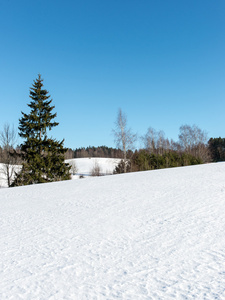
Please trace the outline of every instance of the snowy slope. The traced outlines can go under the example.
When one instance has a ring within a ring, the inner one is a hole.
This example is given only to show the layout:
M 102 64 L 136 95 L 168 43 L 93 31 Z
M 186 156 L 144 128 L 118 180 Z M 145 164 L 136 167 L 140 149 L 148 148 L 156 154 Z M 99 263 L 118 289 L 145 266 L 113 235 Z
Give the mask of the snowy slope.
M 101 177 L 84 180 L 78 180 L 0 190 L 0 247 L 1 251 L 0 266 L 0 299 L 120 299 L 225 299 L 225 163 L 204 165 Z

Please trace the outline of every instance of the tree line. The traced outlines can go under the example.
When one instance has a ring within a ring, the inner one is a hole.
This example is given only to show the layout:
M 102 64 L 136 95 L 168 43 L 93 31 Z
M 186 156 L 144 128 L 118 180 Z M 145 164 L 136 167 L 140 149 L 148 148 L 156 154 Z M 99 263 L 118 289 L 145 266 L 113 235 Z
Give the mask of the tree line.
M 100 157 L 102 158 L 123 158 L 123 152 L 122 150 L 118 148 L 114 148 L 105 146 L 100 146 L 96 147 L 94 146 L 90 146 L 85 148 L 86 147 L 77 148 L 74 150 L 73 151 L 70 147 L 67 151 L 65 155 L 65 159 L 80 158 Z M 132 156 L 130 155 L 134 152 L 131 150 L 128 151 L 128 156 Z
M 170 140 L 164 136 L 166 134 L 162 131 L 157 131 L 153 128 L 149 127 L 145 135 L 140 137 L 143 145 L 142 149 L 134 150 L 132 155 L 127 160 L 127 151 L 135 148 L 135 143 L 137 140 L 137 135 L 128 127 L 126 114 L 119 109 L 113 132 L 115 137 L 115 142 L 119 148 L 123 150 L 123 158 L 120 163 L 115 169 L 115 173 L 120 173 L 132 171 L 139 171 L 191 165 L 215 161 L 224 160 L 225 156 L 225 148 L 224 139 L 219 138 L 215 139 L 212 138 L 208 141 L 207 133 L 195 125 L 182 125 L 179 129 L 178 141 Z

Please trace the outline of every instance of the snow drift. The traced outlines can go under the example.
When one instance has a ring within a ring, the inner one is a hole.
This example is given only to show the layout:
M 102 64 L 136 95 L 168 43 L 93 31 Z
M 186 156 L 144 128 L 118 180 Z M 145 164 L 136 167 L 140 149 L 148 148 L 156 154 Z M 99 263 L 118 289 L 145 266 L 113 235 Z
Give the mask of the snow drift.
M 0 299 L 144 299 L 225 299 L 225 163 L 212 164 L 128 174 L 61 182 L 8 189 L 0 189 L 0 247 L 1 251 L 0 270 Z

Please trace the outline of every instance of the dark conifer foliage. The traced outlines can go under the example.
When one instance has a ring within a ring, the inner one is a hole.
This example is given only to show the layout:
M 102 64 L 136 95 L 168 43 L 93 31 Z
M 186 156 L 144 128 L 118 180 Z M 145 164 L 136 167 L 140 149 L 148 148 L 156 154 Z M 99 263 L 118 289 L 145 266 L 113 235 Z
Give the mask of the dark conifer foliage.
M 225 161 L 225 138 L 224 138 L 218 137 L 220 138 L 210 138 L 209 142 L 208 142 L 210 154 L 213 162 L 216 162 Z
M 22 169 L 20 173 L 16 174 L 16 178 L 13 184 L 15 186 L 49 182 L 70 179 L 70 167 L 64 163 L 64 155 L 67 150 L 63 146 L 63 141 L 60 142 L 54 139 L 48 137 L 49 130 L 58 125 L 54 120 L 57 114 L 53 112 L 54 106 L 51 105 L 52 101 L 47 90 L 43 89 L 43 85 L 41 75 L 38 75 L 38 77 L 34 82 L 33 86 L 30 90 L 30 95 L 31 101 L 28 105 L 30 109 L 30 113 L 28 114 L 22 112 L 22 117 L 19 121 L 19 135 L 24 139 L 24 143 L 21 146 L 22 159 L 23 159 Z
M 67 158 L 74 158 L 93 157 L 113 158 L 123 158 L 123 151 L 120 149 L 113 148 L 105 146 L 100 146 L 96 147 L 92 146 L 88 146 L 90 147 L 82 148 L 77 148 L 74 150 L 69 149 L 74 152 L 70 154 L 73 155 Z M 127 157 L 128 159 L 132 157 L 133 153 L 132 150 L 128 150 L 127 153 Z
M 161 155 L 159 154 L 150 153 L 144 149 L 140 149 L 135 151 L 127 166 L 127 172 L 133 172 L 140 171 L 153 170 L 165 168 L 169 168 L 183 166 L 194 165 L 203 163 L 201 159 L 194 156 L 188 153 L 175 151 L 169 151 Z M 124 173 L 123 166 L 124 166 L 124 162 L 122 159 L 116 167 L 114 171 L 115 174 Z

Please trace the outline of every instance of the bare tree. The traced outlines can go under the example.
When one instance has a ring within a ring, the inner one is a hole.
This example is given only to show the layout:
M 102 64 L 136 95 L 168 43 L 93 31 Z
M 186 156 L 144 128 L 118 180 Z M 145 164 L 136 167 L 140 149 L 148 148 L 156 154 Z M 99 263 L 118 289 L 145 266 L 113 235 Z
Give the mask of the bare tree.
M 74 151 L 72 149 L 68 148 L 64 156 L 66 160 L 67 159 L 68 160 L 69 159 L 73 159 L 74 157 Z
M 205 162 L 208 161 L 209 157 L 209 153 L 207 145 L 208 137 L 207 138 L 207 133 L 199 128 L 198 126 L 194 125 L 193 126 L 187 125 L 182 125 L 180 128 L 179 140 L 179 144 L 180 144 L 182 150 L 202 159 L 204 163 Z
M 91 176 L 101 176 L 101 168 L 97 160 L 95 160 L 94 165 L 91 170 Z
M 142 137 L 142 139 L 144 143 L 145 147 L 145 149 L 147 149 L 150 154 L 154 154 L 156 153 L 157 141 L 157 133 L 155 129 L 151 127 L 149 127 L 146 134 Z
M 169 140 L 165 138 L 165 133 L 162 131 L 156 131 L 154 128 L 150 127 L 149 127 L 146 134 L 142 137 L 143 143 L 144 141 L 145 149 L 151 154 L 156 154 L 163 155 L 164 151 L 167 151 L 169 148 Z
M 166 149 L 166 142 L 165 135 L 164 131 L 160 130 L 157 134 L 158 134 L 157 139 L 157 152 L 159 155 L 163 155 L 163 154 Z
M 178 153 L 182 152 L 181 146 L 179 142 L 175 141 L 172 139 L 169 141 L 170 145 L 170 150 L 180 152 Z
M 77 171 L 78 173 L 78 168 L 76 164 L 76 162 L 73 158 L 73 160 L 69 161 L 69 164 L 71 167 L 70 171 L 72 175 L 76 175 Z
M 6 178 L 8 187 L 11 185 L 15 171 L 15 169 L 17 162 L 17 155 L 14 148 L 17 140 L 17 135 L 15 130 L 13 126 L 12 127 L 7 123 L 6 122 L 3 129 L 0 133 L 0 142 L 2 149 L 2 158 L 1 158 L 3 165 L 2 171 L 5 178 Z
M 127 152 L 128 150 L 132 150 L 134 146 L 134 144 L 137 138 L 137 135 L 132 132 L 130 128 L 127 127 L 127 118 L 125 114 L 123 113 L 121 109 L 119 109 L 118 112 L 117 118 L 115 124 L 115 129 L 113 130 L 115 141 L 116 144 L 118 148 L 120 148 L 123 152 L 124 167 L 124 171 L 126 174 L 127 162 Z
M 182 149 L 183 150 L 189 153 L 191 152 L 191 149 L 194 143 L 194 139 L 192 129 L 192 127 L 188 125 L 183 125 L 178 129 L 180 130 L 179 137 L 179 142 Z

